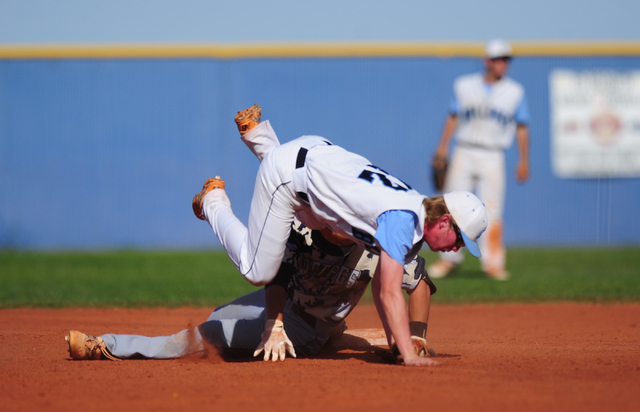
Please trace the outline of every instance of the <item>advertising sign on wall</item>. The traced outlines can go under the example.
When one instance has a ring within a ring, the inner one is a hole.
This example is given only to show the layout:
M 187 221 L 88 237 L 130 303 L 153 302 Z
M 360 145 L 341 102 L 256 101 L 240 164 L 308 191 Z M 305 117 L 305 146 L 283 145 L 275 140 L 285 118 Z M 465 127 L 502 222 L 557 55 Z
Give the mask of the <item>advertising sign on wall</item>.
M 640 176 L 640 71 L 619 72 L 609 71 L 574 71 L 558 69 L 551 72 L 549 80 L 550 88 L 551 163 L 556 176 L 563 178 L 634 177 Z

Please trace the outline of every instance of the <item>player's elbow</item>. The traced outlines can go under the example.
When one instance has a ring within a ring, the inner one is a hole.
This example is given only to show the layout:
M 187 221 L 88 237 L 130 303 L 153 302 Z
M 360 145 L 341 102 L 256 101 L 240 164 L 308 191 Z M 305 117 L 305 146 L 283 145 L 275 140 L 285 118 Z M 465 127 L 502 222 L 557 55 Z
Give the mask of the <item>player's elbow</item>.
M 264 270 L 262 276 L 254 270 L 250 270 L 245 273 L 243 273 L 243 277 L 253 286 L 263 286 L 271 281 L 275 277 L 275 273 L 272 277 L 264 276 Z

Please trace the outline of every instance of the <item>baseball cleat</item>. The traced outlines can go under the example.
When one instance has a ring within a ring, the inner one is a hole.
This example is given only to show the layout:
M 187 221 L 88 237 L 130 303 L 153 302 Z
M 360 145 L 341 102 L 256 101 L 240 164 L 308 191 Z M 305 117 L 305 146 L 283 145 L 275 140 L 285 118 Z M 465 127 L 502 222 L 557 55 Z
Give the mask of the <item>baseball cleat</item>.
M 489 271 L 485 272 L 487 277 L 491 279 L 501 281 L 505 281 L 509 280 L 510 276 L 510 272 L 503 270 L 491 270 L 493 271 Z
M 235 121 L 237 125 L 239 131 L 241 135 L 243 135 L 261 123 L 261 106 L 255 103 L 254 105 L 244 110 L 238 112 L 235 117 Z
M 450 272 L 454 270 L 457 266 L 456 264 L 441 259 L 427 267 L 427 272 L 430 278 L 434 279 L 438 279 L 446 277 Z
M 65 339 L 69 345 L 68 351 L 73 359 L 80 360 L 100 360 L 103 356 L 112 360 L 120 360 L 109 353 L 102 338 L 82 333 L 78 331 L 72 330 L 67 333 Z
M 223 190 L 225 187 L 225 182 L 218 176 L 214 177 L 207 180 L 203 186 L 203 189 L 197 194 L 193 197 L 192 205 L 194 213 L 197 218 L 203 220 L 207 220 L 203 214 L 203 202 L 205 195 L 214 189 L 218 188 Z

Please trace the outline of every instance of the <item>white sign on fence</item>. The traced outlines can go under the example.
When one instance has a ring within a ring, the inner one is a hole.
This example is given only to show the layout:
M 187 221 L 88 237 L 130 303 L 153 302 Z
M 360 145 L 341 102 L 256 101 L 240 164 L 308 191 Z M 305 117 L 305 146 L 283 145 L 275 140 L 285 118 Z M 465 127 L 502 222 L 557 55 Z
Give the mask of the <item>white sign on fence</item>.
M 623 177 L 640 177 L 640 71 L 621 72 L 607 71 L 585 71 L 581 72 L 559 69 L 551 72 L 549 81 L 550 91 L 551 161 L 554 173 L 559 177 L 566 178 Z

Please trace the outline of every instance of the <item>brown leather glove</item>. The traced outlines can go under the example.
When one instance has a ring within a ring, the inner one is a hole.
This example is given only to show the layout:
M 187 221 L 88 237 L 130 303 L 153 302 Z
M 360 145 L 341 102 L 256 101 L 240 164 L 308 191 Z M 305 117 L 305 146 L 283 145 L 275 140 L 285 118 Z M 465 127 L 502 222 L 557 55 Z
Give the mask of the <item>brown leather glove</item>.
M 432 161 L 432 177 L 435 189 L 440 192 L 443 192 L 447 173 L 448 165 L 448 158 L 440 156 L 435 156 Z

